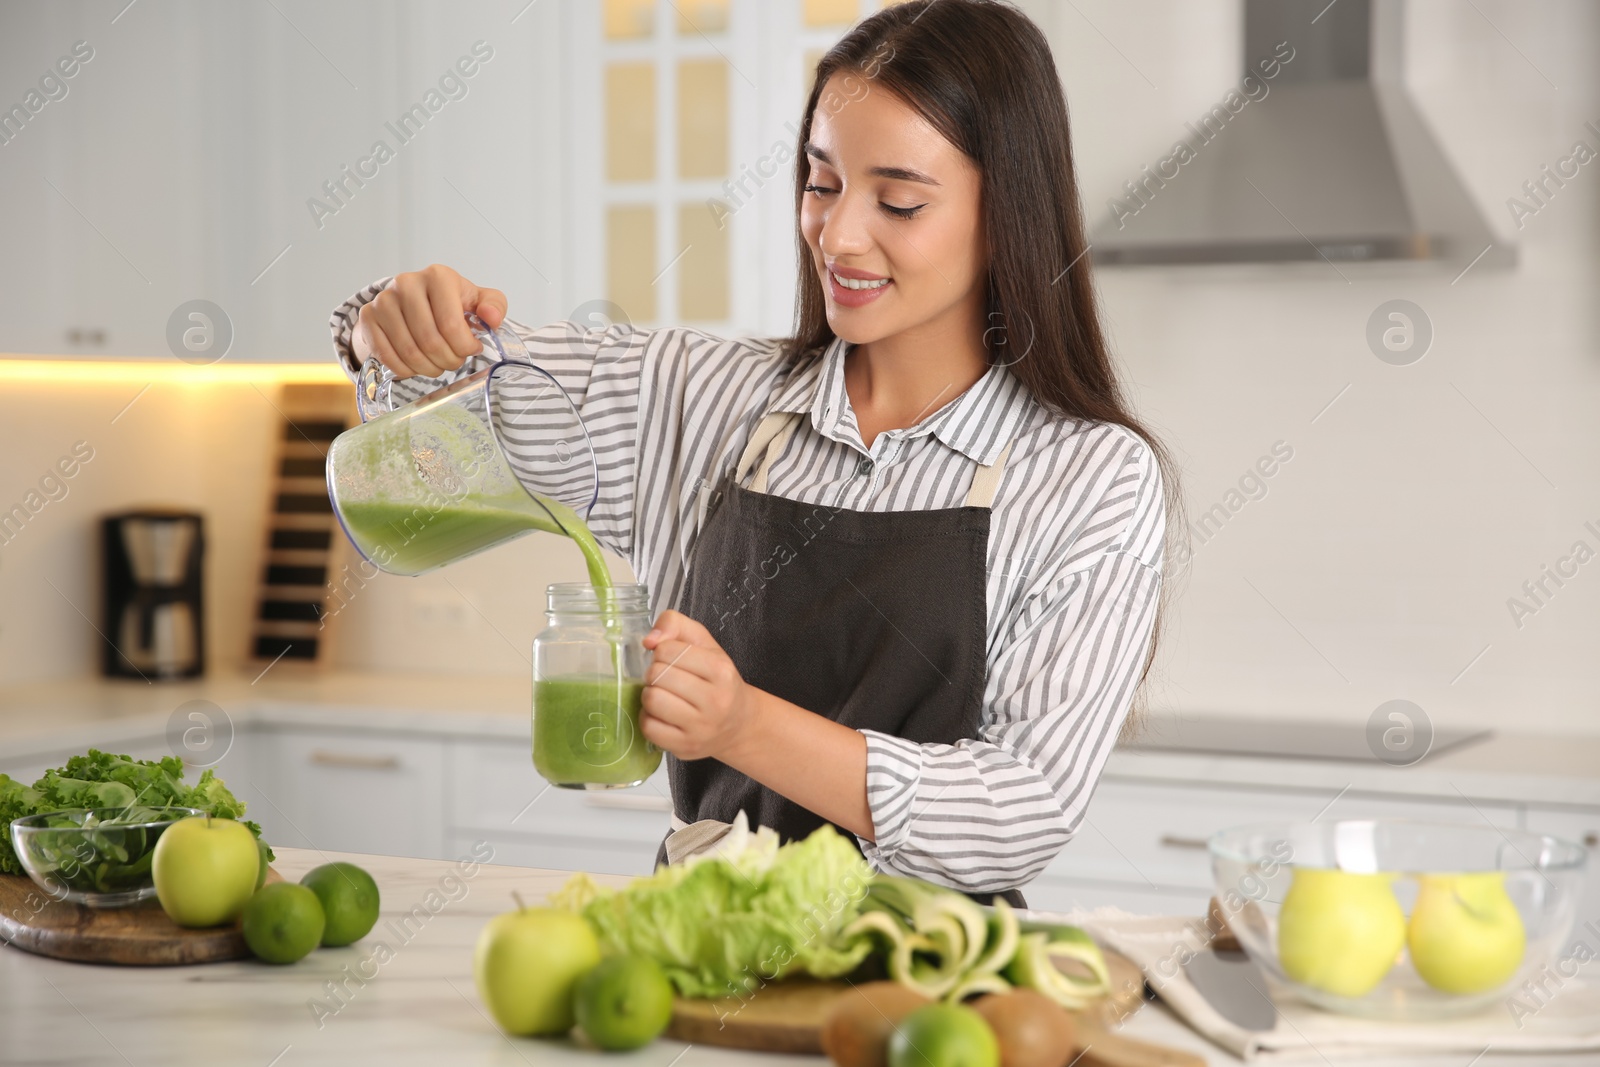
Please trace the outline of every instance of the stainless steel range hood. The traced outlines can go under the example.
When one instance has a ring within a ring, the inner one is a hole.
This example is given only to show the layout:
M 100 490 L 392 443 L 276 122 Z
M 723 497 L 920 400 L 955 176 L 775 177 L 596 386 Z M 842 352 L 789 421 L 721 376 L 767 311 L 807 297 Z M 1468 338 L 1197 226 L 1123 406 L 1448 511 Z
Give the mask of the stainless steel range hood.
M 1090 212 L 1092 257 L 1099 265 L 1320 261 L 1438 261 L 1442 267 L 1512 265 L 1516 250 L 1493 233 L 1407 94 L 1400 76 L 1403 0 L 1245 0 L 1245 58 L 1251 78 L 1219 91 L 1216 105 L 1187 124 L 1181 140 L 1152 160 L 1101 213 Z

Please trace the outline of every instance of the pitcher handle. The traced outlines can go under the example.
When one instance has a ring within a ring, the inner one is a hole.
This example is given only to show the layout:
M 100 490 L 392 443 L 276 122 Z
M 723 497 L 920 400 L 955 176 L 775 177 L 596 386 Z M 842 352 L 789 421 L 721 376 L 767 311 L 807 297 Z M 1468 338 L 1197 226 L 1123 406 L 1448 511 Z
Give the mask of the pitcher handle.
M 393 410 L 392 389 L 395 378 L 391 370 L 375 357 L 368 357 L 355 380 L 358 413 L 363 423 Z M 503 337 L 499 331 L 492 330 L 474 313 L 468 312 L 464 316 L 475 337 L 481 342 L 484 352 L 497 362 L 529 362 L 527 354 L 516 335 L 508 333 Z
M 394 378 L 391 372 L 375 357 L 369 357 L 363 365 L 356 379 L 356 397 L 358 413 L 363 423 L 390 411 L 390 392 Z

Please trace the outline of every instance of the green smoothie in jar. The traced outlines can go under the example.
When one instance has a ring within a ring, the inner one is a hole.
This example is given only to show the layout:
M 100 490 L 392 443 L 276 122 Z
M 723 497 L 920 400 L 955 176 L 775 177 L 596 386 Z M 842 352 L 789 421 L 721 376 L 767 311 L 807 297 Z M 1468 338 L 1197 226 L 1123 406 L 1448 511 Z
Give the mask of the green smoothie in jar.
M 662 751 L 645 739 L 639 726 L 644 674 L 651 656 L 641 642 L 649 628 L 648 599 L 643 585 L 611 585 L 607 574 L 606 584 L 557 583 L 547 587 L 547 628 L 534 639 L 533 701 L 533 762 L 540 775 L 553 784 L 573 788 L 619 788 L 640 784 L 652 775 L 661 763 Z
M 661 750 L 645 740 L 638 727 L 643 683 L 595 675 L 544 678 L 535 682 L 533 699 L 535 712 L 533 758 L 536 770 L 552 784 L 583 787 L 602 786 L 618 787 L 639 784 L 655 772 L 662 758 Z

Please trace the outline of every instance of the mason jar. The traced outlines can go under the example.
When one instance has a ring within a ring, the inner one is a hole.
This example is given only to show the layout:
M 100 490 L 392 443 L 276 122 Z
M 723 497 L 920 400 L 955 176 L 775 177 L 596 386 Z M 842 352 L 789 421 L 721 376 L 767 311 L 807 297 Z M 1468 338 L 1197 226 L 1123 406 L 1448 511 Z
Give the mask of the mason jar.
M 593 789 L 622 788 L 641 784 L 659 767 L 662 751 L 644 738 L 639 729 L 640 701 L 650 654 L 641 644 L 650 627 L 646 587 L 636 584 L 599 587 L 583 583 L 556 583 L 547 587 L 546 628 L 535 637 L 533 647 L 533 761 L 537 772 L 552 784 L 570 788 Z

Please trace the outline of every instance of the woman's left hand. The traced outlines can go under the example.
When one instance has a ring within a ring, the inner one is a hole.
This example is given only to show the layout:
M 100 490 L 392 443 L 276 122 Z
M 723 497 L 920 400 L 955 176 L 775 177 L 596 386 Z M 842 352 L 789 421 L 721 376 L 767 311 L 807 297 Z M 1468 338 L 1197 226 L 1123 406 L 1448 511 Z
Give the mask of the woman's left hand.
M 654 653 L 642 698 L 641 731 L 648 740 L 683 760 L 724 756 L 746 736 L 754 714 L 757 690 L 745 683 L 729 656 L 701 624 L 677 611 L 666 610 L 658 618 L 643 644 Z

